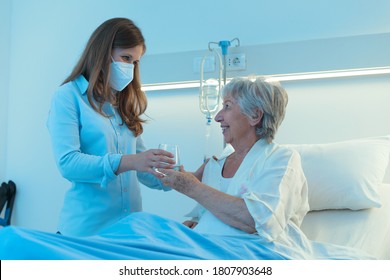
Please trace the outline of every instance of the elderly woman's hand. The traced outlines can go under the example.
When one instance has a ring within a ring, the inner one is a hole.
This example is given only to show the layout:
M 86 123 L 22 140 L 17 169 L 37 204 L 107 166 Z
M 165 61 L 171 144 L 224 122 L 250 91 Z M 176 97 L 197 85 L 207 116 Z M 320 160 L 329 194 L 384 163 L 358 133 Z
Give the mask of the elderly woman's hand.
M 180 166 L 180 170 L 176 171 L 171 169 L 160 169 L 158 170 L 166 175 L 160 179 L 163 184 L 171 187 L 177 191 L 189 196 L 191 196 L 191 192 L 197 185 L 201 183 L 200 182 L 194 174 L 189 172 L 184 171 L 183 166 Z

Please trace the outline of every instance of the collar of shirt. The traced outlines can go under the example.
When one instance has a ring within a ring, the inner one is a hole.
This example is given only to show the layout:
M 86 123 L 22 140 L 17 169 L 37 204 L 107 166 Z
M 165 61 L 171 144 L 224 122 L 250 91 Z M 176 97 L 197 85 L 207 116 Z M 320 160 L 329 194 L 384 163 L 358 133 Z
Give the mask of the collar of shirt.
M 81 95 L 86 95 L 89 84 L 89 83 L 83 75 L 79 75 L 74 81 Z M 103 110 L 106 114 L 111 115 L 118 115 L 116 111 L 110 103 L 105 103 L 103 106 Z M 117 119 L 119 117 L 120 120 L 116 120 L 120 123 L 122 122 L 121 118 L 118 116 L 116 116 Z
M 88 87 L 89 83 L 83 75 L 79 75 L 74 81 L 76 84 L 78 88 L 82 95 L 86 94 Z

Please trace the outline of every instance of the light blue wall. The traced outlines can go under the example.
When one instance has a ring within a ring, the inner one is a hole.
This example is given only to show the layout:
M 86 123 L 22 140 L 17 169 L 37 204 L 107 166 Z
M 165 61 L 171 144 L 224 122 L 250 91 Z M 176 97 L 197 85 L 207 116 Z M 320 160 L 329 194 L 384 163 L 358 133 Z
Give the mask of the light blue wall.
M 319 66 L 323 52 L 342 50 L 352 62 L 364 67 L 377 65 L 376 57 L 387 55 L 375 44 L 365 53 L 360 46 L 346 48 L 345 43 L 358 38 L 357 42 L 364 42 L 364 38 L 378 40 L 390 33 L 389 1 L 364 1 L 345 0 L 311 1 L 307 0 L 287 1 L 244 0 L 239 2 L 222 0 L 213 1 L 205 0 L 193 1 L 194 5 L 189 8 L 188 1 L 122 0 L 47 1 L 2 0 L 0 7 L 1 30 L 9 40 L 1 41 L 0 50 L 0 61 L 5 75 L 0 77 L 0 123 L 3 130 L 0 134 L 0 147 L 6 147 L 6 154 L 0 150 L 0 181 L 13 180 L 19 185 L 13 216 L 13 224 L 54 232 L 64 192 L 69 185 L 59 174 L 55 166 L 45 123 L 52 94 L 73 67 L 92 31 L 103 21 L 112 17 L 123 16 L 131 18 L 141 27 L 147 40 L 148 51 L 142 63 L 143 78 L 144 82 L 152 82 L 162 78 L 168 73 L 168 78 L 179 79 L 185 73 L 185 78 L 192 79 L 198 76 L 192 72 L 192 55 L 198 55 L 206 50 L 208 42 L 231 39 L 239 36 L 243 50 L 252 56 L 248 61 L 248 66 L 255 61 L 261 72 L 275 71 L 271 67 L 275 65 L 305 69 Z M 375 79 L 345 79 L 334 82 L 287 83 L 291 98 L 289 117 L 280 131 L 279 140 L 283 142 L 328 141 L 351 137 L 385 133 L 389 131 L 388 125 L 382 120 L 390 117 L 387 112 L 390 86 L 387 78 L 382 77 Z M 149 103 L 147 114 L 152 118 L 145 128 L 144 140 L 149 147 L 156 147 L 159 141 L 178 143 L 182 147 L 183 162 L 188 170 L 196 168 L 202 160 L 204 149 L 204 118 L 198 110 L 197 90 L 184 91 L 148 93 Z M 145 210 L 158 213 L 180 220 L 193 203 L 181 195 L 173 192 L 161 194 L 155 191 L 144 190 Z M 222 141 L 218 125 L 213 124 L 210 142 L 217 153 L 221 149 Z M 303 53 L 297 54 L 299 43 L 309 47 L 310 59 L 298 59 Z M 362 127 L 353 127 L 357 119 L 366 125 Z M 345 55 L 333 60 L 342 62 L 346 65 Z M 329 113 L 328 106 L 337 106 Z M 260 56 L 254 56 L 258 51 L 262 51 Z M 188 59 L 188 64 L 183 64 L 184 59 Z M 340 126 L 345 122 L 347 129 Z
M 0 3 L 0 37 L 2 40 L 0 46 L 0 179 L 5 178 L 6 166 L 6 150 L 7 146 L 8 108 L 9 77 L 9 67 L 10 59 L 9 61 L 10 51 L 10 42 L 6 38 L 10 38 L 11 24 L 11 0 L 2 0 Z

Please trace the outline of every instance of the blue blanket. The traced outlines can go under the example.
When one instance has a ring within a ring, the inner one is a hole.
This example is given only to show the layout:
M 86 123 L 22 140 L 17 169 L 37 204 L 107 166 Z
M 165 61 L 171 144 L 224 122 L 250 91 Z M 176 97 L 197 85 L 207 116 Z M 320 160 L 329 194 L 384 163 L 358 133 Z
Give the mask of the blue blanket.
M 77 238 L 12 226 L 0 229 L 0 260 L 92 260 L 96 259 L 115 260 L 137 259 L 142 260 L 185 260 L 196 259 L 219 260 L 266 260 L 287 259 L 289 256 L 284 256 L 274 251 L 271 244 L 261 244 L 256 235 L 222 236 L 200 234 L 175 221 L 144 212 L 138 212 L 130 215 L 97 235 L 84 238 Z

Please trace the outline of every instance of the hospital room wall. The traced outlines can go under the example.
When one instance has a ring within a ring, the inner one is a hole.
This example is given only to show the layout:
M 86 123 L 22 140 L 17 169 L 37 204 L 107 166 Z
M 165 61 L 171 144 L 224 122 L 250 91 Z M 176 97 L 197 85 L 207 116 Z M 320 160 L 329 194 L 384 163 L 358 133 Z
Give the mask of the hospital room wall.
M 379 30 L 375 36 L 366 30 L 361 30 L 362 37 L 356 36 L 355 29 L 345 36 L 339 35 L 340 28 L 335 28 L 334 38 L 327 40 L 299 40 L 264 44 L 262 35 L 257 37 L 260 41 L 248 43 L 244 38 L 254 39 L 253 30 L 235 27 L 233 22 L 246 22 L 246 18 L 242 20 L 229 21 L 230 26 L 209 39 L 210 34 L 191 43 L 196 46 L 191 50 L 181 33 L 169 38 L 169 45 L 164 37 L 159 37 L 158 20 L 164 21 L 165 17 L 156 19 L 163 10 L 149 8 L 154 1 L 102 0 L 66 1 L 38 0 L 34 1 L 12 0 L 2 0 L 1 12 L 0 23 L 5 29 L 5 42 L 0 45 L 0 60 L 6 65 L 5 76 L 0 77 L 0 95 L 1 100 L 0 141 L 1 147 L 6 147 L 5 157 L 0 157 L 0 181 L 14 180 L 18 188 L 12 220 L 13 224 L 42 230 L 55 231 L 64 193 L 70 183 L 62 178 L 55 165 L 48 133 L 45 124 L 52 94 L 72 68 L 93 29 L 104 20 L 116 16 L 134 17 L 143 29 L 151 46 L 142 63 L 143 81 L 147 83 L 165 80 L 198 79 L 198 75 L 192 71 L 193 56 L 203 55 L 210 40 L 221 40 L 239 37 L 248 60 L 248 72 L 238 72 L 234 74 L 309 71 L 312 66 L 330 67 L 322 55 L 338 49 L 343 49 L 331 62 L 340 62 L 339 67 L 353 66 L 360 67 L 378 66 L 378 56 L 385 56 L 384 52 L 374 44 L 364 53 L 361 48 L 342 47 L 356 39 L 360 45 L 366 41 L 377 42 L 389 47 L 386 30 Z M 383 76 L 372 78 L 359 78 L 285 83 L 291 97 L 286 119 L 276 139 L 284 143 L 318 142 L 340 140 L 355 137 L 388 134 L 388 124 L 389 84 L 388 77 Z M 205 150 L 205 117 L 198 111 L 198 90 L 178 90 L 163 92 L 148 92 L 149 104 L 147 114 L 151 119 L 145 127 L 144 140 L 149 147 L 156 147 L 159 142 L 174 142 L 180 145 L 183 163 L 188 170 L 194 170 L 202 161 Z M 143 188 L 144 209 L 179 220 L 193 205 L 192 201 L 174 192 L 163 193 Z M 211 154 L 218 154 L 222 149 L 223 143 L 218 124 L 212 123 L 209 144 Z M 196 28 L 192 36 L 197 36 L 214 25 L 209 20 L 196 22 L 192 27 Z M 175 13 L 182 14 L 189 9 L 183 6 L 183 13 L 178 12 L 177 7 L 181 1 L 167 1 L 175 3 Z M 197 6 L 209 7 L 210 0 L 197 1 Z M 224 5 L 227 12 L 236 13 L 236 7 Z M 358 26 L 362 22 L 349 20 L 350 27 Z M 301 46 L 307 46 L 304 52 L 298 52 Z M 253 1 L 253 3 L 271 3 L 268 1 Z M 221 18 L 225 13 L 212 15 Z M 234 34 L 225 30 L 235 30 Z M 388 57 L 383 62 L 389 64 Z M 305 58 L 304 53 L 311 55 Z
M 0 50 L 0 179 L 5 178 L 5 172 L 6 168 L 5 163 L 6 153 L 7 133 L 8 106 L 7 107 L 8 101 L 9 75 L 9 70 L 10 44 L 9 40 L 2 40 Z M 0 3 L 0 38 L 10 38 L 11 20 L 11 0 L 2 0 Z

